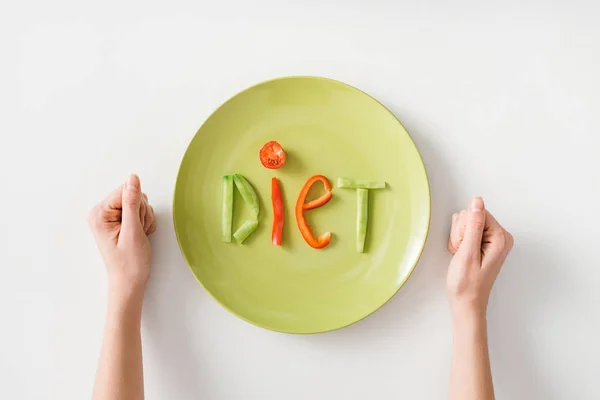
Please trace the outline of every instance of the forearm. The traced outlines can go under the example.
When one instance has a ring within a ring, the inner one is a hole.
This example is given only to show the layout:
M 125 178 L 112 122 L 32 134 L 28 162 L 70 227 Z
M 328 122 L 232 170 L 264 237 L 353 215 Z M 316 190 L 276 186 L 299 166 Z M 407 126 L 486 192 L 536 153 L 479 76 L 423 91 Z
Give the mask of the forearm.
M 143 292 L 139 294 L 129 294 L 125 296 L 110 292 L 107 317 L 101 353 L 94 390 L 94 400 L 137 400 L 144 399 L 141 336 L 140 332 Z
M 452 365 L 449 400 L 493 400 L 494 396 L 487 342 L 487 326 L 485 313 L 465 312 L 455 312 L 452 317 L 453 331 L 453 348 Z

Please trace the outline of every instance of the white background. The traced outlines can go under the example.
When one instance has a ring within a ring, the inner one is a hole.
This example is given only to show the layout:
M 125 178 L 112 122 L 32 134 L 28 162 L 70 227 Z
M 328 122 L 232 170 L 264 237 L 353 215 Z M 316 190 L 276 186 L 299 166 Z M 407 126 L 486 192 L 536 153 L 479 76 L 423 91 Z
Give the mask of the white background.
M 133 172 L 138 173 L 158 215 L 158 232 L 152 237 L 155 259 L 144 308 L 143 333 L 147 399 L 444 399 L 448 387 L 451 335 L 444 283 L 449 256 L 445 249 L 450 214 L 466 205 L 473 194 L 483 195 L 490 210 L 515 236 L 516 246 L 499 279 L 489 305 L 490 348 L 498 399 L 600 399 L 600 290 L 600 189 L 600 49 L 599 6 L 591 1 L 503 1 L 496 4 L 480 1 L 418 1 L 384 2 L 348 0 L 273 1 L 169 2 L 4 2 L 0 10 L 0 176 L 1 180 L 0 259 L 0 399 L 89 399 L 105 320 L 106 282 L 103 268 L 86 225 L 86 211 Z M 194 280 L 179 251 L 172 226 L 171 199 L 180 159 L 196 130 L 214 109 L 239 90 L 268 78 L 294 74 L 328 76 L 356 86 L 382 101 L 402 120 L 420 148 L 431 180 L 433 207 L 431 231 L 424 255 L 409 282 L 389 304 L 366 320 L 342 330 L 314 336 L 293 336 L 266 331 L 241 321 L 220 307 Z

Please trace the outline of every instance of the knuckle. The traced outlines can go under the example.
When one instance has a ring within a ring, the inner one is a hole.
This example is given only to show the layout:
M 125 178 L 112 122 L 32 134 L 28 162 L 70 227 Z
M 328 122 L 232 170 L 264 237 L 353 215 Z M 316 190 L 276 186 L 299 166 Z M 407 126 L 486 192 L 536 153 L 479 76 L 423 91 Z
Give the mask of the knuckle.
M 126 207 L 133 208 L 137 207 L 139 203 L 138 199 L 134 196 L 129 196 L 125 198 L 124 197 L 123 202 Z
M 477 219 L 478 220 L 471 221 L 471 227 L 477 230 L 483 230 L 485 223 L 483 220 Z
M 461 245 L 463 241 L 463 238 L 459 238 L 452 240 L 452 244 L 454 248 L 458 249 Z
M 156 224 L 154 220 L 149 224 L 149 225 L 146 231 L 146 234 L 149 235 L 153 233 L 156 229 Z
M 93 229 L 97 228 L 99 226 L 101 218 L 101 212 L 98 206 L 96 206 L 90 210 L 87 216 L 88 225 Z
M 513 235 L 506 231 L 505 232 L 505 236 L 506 246 L 510 251 L 514 245 L 514 239 Z
M 452 254 L 456 253 L 455 252 L 455 250 L 451 242 L 449 241 L 447 244 L 447 250 Z
M 502 234 L 496 235 L 493 242 L 494 242 L 496 248 L 503 249 L 507 247 L 508 238 L 507 237 L 503 232 Z

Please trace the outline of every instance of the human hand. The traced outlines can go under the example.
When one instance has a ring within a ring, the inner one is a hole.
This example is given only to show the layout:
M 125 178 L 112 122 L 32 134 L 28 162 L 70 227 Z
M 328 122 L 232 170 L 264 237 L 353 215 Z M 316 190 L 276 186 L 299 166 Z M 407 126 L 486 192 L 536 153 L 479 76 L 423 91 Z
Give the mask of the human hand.
M 479 197 L 474 197 L 468 209 L 454 214 L 452 218 L 452 226 L 447 248 L 454 256 L 450 264 L 447 277 L 447 287 L 453 315 L 465 313 L 480 315 L 485 315 L 489 296 L 493 285 L 507 256 L 512 248 L 514 241 L 512 235 L 505 230 L 485 208 L 483 200 Z
M 126 183 L 116 189 L 104 200 L 92 209 L 88 216 L 88 221 L 105 264 L 108 276 L 110 292 L 121 298 L 135 296 L 142 299 L 145 286 L 150 273 L 151 249 L 147 236 L 154 232 L 156 228 L 153 208 L 149 205 L 146 194 L 142 193 L 139 177 L 131 174 Z

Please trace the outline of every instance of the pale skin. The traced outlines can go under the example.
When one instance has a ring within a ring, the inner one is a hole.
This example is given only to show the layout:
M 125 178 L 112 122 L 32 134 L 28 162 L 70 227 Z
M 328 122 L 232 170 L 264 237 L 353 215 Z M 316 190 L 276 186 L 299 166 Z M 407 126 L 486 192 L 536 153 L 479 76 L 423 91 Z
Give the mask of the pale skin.
M 453 350 L 451 376 L 449 395 L 449 400 L 494 400 L 494 392 L 488 350 L 486 312 L 490 292 L 504 262 L 514 243 L 512 235 L 505 230 L 485 208 L 483 200 L 479 197 L 474 197 L 468 209 L 453 215 L 451 231 L 447 249 L 454 255 L 448 270 L 447 285 L 452 318 L 453 338 Z
M 150 273 L 151 251 L 148 236 L 156 230 L 154 212 L 141 188 L 140 179 L 132 174 L 126 182 L 90 211 L 88 220 L 107 271 L 109 292 L 107 314 L 103 342 L 93 394 L 93 400 L 138 400 L 144 397 L 141 336 L 140 331 L 144 291 Z M 494 400 L 494 393 L 487 344 L 486 310 L 490 292 L 505 259 L 513 246 L 513 238 L 494 218 L 486 209 L 481 198 L 475 197 L 467 209 L 453 215 L 448 249 L 454 256 L 448 269 L 447 284 L 451 312 L 454 341 L 449 400 Z
M 109 291 L 106 322 L 102 347 L 93 394 L 93 400 L 138 400 L 144 398 L 141 336 L 140 329 L 144 291 L 150 272 L 151 250 L 147 235 L 153 233 L 156 228 L 153 209 L 149 204 L 146 195 L 142 193 L 140 181 L 137 176 L 131 175 L 124 184 L 113 191 L 109 196 L 90 211 L 88 221 L 107 270 Z

